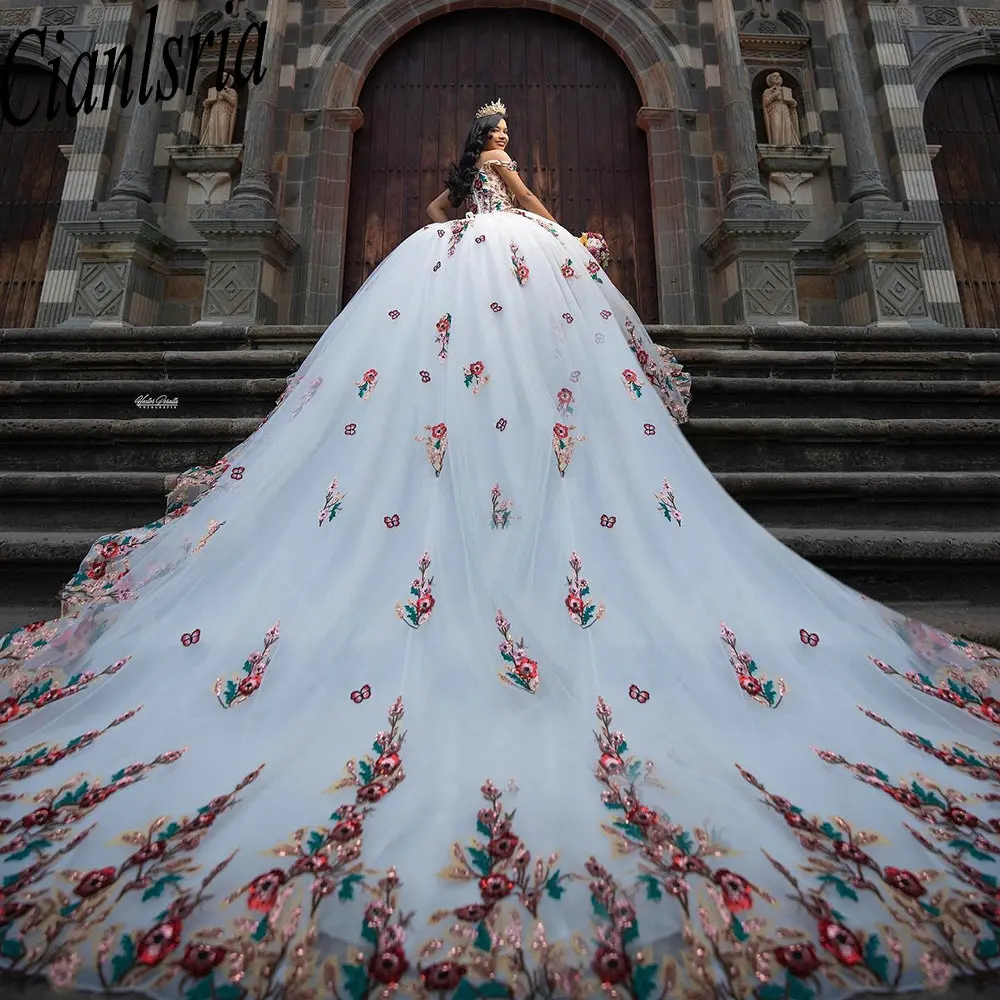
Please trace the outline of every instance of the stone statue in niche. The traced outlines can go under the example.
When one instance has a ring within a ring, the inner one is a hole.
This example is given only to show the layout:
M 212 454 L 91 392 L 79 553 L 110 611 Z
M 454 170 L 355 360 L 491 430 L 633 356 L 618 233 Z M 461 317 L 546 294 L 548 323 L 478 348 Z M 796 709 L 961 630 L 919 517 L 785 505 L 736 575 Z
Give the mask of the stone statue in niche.
M 203 146 L 223 146 L 231 144 L 236 122 L 238 96 L 232 85 L 233 80 L 231 75 L 227 74 L 222 89 L 210 88 L 207 99 L 203 102 L 202 124 L 199 144 Z
M 800 146 L 801 142 L 796 111 L 797 103 L 793 98 L 791 88 L 785 87 L 782 75 L 778 72 L 772 72 L 766 78 L 767 87 L 762 96 L 762 104 L 768 141 L 773 146 Z

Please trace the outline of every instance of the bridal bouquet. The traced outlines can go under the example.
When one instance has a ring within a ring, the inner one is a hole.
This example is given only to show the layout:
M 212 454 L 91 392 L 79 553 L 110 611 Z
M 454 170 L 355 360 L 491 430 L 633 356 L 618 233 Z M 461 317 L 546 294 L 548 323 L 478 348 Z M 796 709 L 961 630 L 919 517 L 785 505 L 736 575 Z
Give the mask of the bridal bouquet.
M 611 259 L 610 250 L 604 236 L 597 232 L 588 231 L 581 234 L 580 239 L 581 244 L 587 249 L 604 271 L 610 266 Z

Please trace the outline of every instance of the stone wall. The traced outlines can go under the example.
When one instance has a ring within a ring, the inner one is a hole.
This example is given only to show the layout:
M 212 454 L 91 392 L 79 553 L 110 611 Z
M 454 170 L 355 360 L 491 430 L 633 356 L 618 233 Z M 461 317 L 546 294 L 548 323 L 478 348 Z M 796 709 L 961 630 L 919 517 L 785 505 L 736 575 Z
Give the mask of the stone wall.
M 662 322 L 674 322 L 963 323 L 922 124 L 922 101 L 941 74 L 968 61 L 998 59 L 1000 0 L 987 7 L 852 0 L 631 0 L 539 0 L 538 6 L 581 22 L 604 37 L 633 72 L 645 106 L 639 117 L 648 134 Z M 325 323 L 339 307 L 352 135 L 360 123 L 356 103 L 367 72 L 394 38 L 452 5 L 441 0 L 240 0 L 230 16 L 218 0 L 159 0 L 157 33 L 184 36 L 228 27 L 235 41 L 253 22 L 268 21 L 265 49 L 266 82 L 241 94 L 248 103 L 245 131 L 234 137 L 243 171 L 215 162 L 199 173 L 176 151 L 197 142 L 201 96 L 214 67 L 206 64 L 191 96 L 80 115 L 37 324 Z M 42 55 L 23 44 L 18 56 L 43 65 L 59 50 L 63 81 L 79 53 L 132 43 L 141 55 L 150 4 L 131 0 L 35 6 L 0 0 L 0 47 L 28 27 L 61 28 L 65 40 Z M 752 113 L 761 74 L 777 68 L 799 96 L 801 133 L 812 158 L 791 165 L 815 173 L 789 188 L 787 163 L 773 162 L 762 178 L 755 163 L 761 117 Z M 671 294 L 678 281 L 702 294 Z

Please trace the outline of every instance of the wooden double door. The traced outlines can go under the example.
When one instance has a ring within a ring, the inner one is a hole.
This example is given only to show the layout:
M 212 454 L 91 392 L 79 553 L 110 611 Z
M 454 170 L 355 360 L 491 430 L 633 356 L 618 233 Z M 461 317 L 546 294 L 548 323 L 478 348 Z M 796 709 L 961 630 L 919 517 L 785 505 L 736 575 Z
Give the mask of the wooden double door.
M 925 103 L 925 130 L 927 143 L 941 147 L 933 161 L 935 180 L 966 323 L 970 327 L 1000 328 L 1000 66 L 974 65 L 956 69 L 941 78 L 931 91 Z
M 48 99 L 49 74 L 34 67 L 17 64 L 10 80 L 10 106 L 16 118 L 25 118 L 37 104 L 37 111 L 26 124 L 14 125 L 0 114 L 0 328 L 34 326 L 69 162 L 58 146 L 73 142 L 74 124 L 62 107 L 54 119 L 49 121 L 45 111 Z
M 559 221 L 574 233 L 587 229 L 605 233 L 613 254 L 611 278 L 632 303 L 644 322 L 657 322 L 656 279 L 646 136 L 636 123 L 641 96 L 626 66 L 605 43 L 580 25 L 550 13 L 521 9 L 477 9 L 446 14 L 418 26 L 390 47 L 375 65 L 358 98 L 365 122 L 354 138 L 345 258 L 344 301 L 348 300 L 385 256 L 409 235 L 426 223 L 425 206 L 442 190 L 448 166 L 458 158 L 477 107 L 498 98 L 508 107 L 509 148 L 526 182 Z

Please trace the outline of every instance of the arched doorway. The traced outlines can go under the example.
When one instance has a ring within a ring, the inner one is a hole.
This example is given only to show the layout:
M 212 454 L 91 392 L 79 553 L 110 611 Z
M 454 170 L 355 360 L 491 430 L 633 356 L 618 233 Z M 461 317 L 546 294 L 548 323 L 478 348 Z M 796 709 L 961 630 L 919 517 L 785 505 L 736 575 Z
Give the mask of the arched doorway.
M 561 223 L 574 232 L 592 228 L 607 235 L 614 257 L 610 277 L 635 306 L 643 322 L 657 322 L 656 271 L 646 138 L 636 122 L 641 96 L 627 68 L 607 45 L 585 28 L 551 13 L 522 9 L 479 9 L 446 14 L 418 26 L 385 51 L 366 80 L 358 101 L 365 123 L 354 137 L 344 269 L 344 302 L 393 248 L 427 221 L 423 208 L 440 192 L 448 165 L 457 157 L 475 108 L 499 97 L 510 110 L 511 151 L 529 185 Z
M 69 162 L 58 147 L 73 142 L 75 122 L 66 114 L 62 100 L 59 112 L 51 122 L 46 115 L 50 74 L 38 68 L 22 64 L 16 66 L 10 80 L 10 107 L 18 118 L 25 118 L 37 104 L 37 111 L 25 125 L 13 125 L 0 114 L 0 327 L 30 327 L 34 325 Z
M 933 160 L 935 181 L 966 324 L 970 327 L 1000 328 L 1000 65 L 970 65 L 949 72 L 933 86 L 925 102 L 924 119 L 927 144 L 941 147 Z

